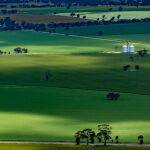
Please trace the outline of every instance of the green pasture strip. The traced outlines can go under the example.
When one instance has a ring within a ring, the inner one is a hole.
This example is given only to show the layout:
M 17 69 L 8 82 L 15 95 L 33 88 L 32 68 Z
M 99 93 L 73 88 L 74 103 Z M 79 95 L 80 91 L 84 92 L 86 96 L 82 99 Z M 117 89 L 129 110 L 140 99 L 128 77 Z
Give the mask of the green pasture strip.
M 103 32 L 103 35 L 122 35 L 139 34 L 149 34 L 150 32 L 150 28 L 149 30 L 150 23 L 137 23 L 135 24 L 119 24 L 103 25 L 88 26 L 76 27 L 72 27 L 68 30 L 67 31 L 63 28 L 61 28 L 57 29 L 57 32 L 69 34 L 78 35 L 91 36 L 98 35 L 98 32 L 101 31 Z
M 97 125 L 100 123 L 109 123 L 112 127 L 112 135 L 113 139 L 117 134 L 119 136 L 121 142 L 137 142 L 137 136 L 141 134 L 144 135 L 144 141 L 147 143 L 150 139 L 150 134 L 149 130 L 150 124 L 149 117 L 150 113 L 149 108 L 150 102 L 149 100 L 150 96 L 145 96 L 137 94 L 126 94 L 120 92 L 121 96 L 118 101 L 110 101 L 106 99 L 107 92 L 96 91 L 90 90 L 75 90 L 71 89 L 59 88 L 23 86 L 0 86 L 0 92 L 1 90 L 0 98 L 1 102 L 0 109 L 0 140 L 17 140 L 50 141 L 74 141 L 74 133 L 79 130 L 86 128 L 91 128 L 97 132 Z
M 131 29 L 131 35 L 128 31 L 126 34 L 121 34 L 126 32 L 127 28 L 124 26 L 119 26 L 116 25 L 112 26 L 96 26 L 92 28 L 93 27 L 83 27 L 72 28 L 68 31 L 67 32 L 69 36 L 66 35 L 66 32 L 64 29 L 58 29 L 56 34 L 43 33 L 39 33 L 30 31 L 16 31 L 0 32 L 0 40 L 1 50 L 13 53 L 13 49 L 17 47 L 28 48 L 29 52 L 29 54 L 62 54 L 83 53 L 105 52 L 121 52 L 122 48 L 122 45 L 128 41 L 129 41 L 135 44 L 135 47 L 136 51 L 143 49 L 143 48 L 150 49 L 149 41 L 150 34 L 148 34 L 148 30 L 145 30 L 150 26 L 146 25 L 140 26 L 141 27 L 141 31 L 139 31 L 137 35 L 136 32 L 137 29 L 136 26 L 129 25 L 129 27 L 132 27 L 133 31 Z M 94 32 L 96 31 L 103 31 L 105 35 L 99 36 Z M 115 31 L 116 35 L 113 35 Z
M 149 59 L 150 55 L 145 56 L 147 57 L 142 58 L 135 55 L 135 61 L 131 62 L 128 55 L 120 54 L 84 53 L 75 54 L 61 55 L 52 54 L 40 55 L 19 55 L 1 56 L 0 67 L 0 84 L 31 85 L 39 85 L 61 87 L 89 89 L 103 90 L 110 91 L 110 90 L 130 93 L 134 93 L 149 94 L 150 86 L 150 80 L 149 76 L 150 72 L 150 63 Z M 125 65 L 130 65 L 133 70 L 135 65 L 140 65 L 140 71 L 132 71 L 124 72 L 122 68 Z M 49 72 L 49 80 L 45 82 L 45 72 Z
M 83 12 L 79 13 L 81 17 L 86 16 L 87 19 L 91 19 L 96 20 L 98 19 L 96 18 L 103 19 L 103 15 L 105 15 L 105 20 L 108 20 L 112 18 L 113 17 L 115 17 L 115 20 L 119 20 L 117 18 L 118 15 L 122 15 L 120 17 L 120 19 L 132 19 L 134 18 L 139 19 L 146 18 L 150 18 L 150 11 L 127 11 L 117 12 L 119 11 L 115 12 L 90 12 L 86 11 L 88 12 Z M 62 13 L 59 15 L 70 16 L 70 13 Z
M 76 7 L 72 7 L 69 9 L 68 9 L 65 7 L 52 7 L 48 8 L 50 7 L 44 8 L 14 8 L 16 9 L 21 13 L 38 14 L 47 14 L 51 13 L 50 14 L 55 12 L 58 13 L 67 13 L 67 12 L 69 13 L 74 12 L 78 13 L 83 12 L 96 12 L 94 13 L 101 12 L 109 12 L 109 8 L 113 8 L 112 12 L 113 11 L 118 11 L 119 6 L 92 6 L 94 7 L 90 6 L 78 6 Z M 150 10 L 150 6 L 139 6 L 139 8 L 138 8 L 135 6 L 123 6 L 123 10 L 126 11 L 148 11 Z

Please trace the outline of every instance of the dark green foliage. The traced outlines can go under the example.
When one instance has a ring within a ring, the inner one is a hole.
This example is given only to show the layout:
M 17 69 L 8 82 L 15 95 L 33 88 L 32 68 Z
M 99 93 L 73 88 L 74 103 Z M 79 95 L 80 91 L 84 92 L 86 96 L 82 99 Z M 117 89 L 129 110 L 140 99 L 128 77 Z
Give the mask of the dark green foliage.
M 139 144 L 143 144 L 144 142 L 144 136 L 143 135 L 139 135 L 138 138 L 138 140 Z
M 108 145 L 107 144 L 107 141 L 111 140 L 111 135 L 112 131 L 111 133 L 112 127 L 110 125 L 106 124 L 102 124 L 98 125 L 98 128 L 99 132 L 97 134 L 97 138 L 102 140 L 103 142 L 104 140 L 104 146 Z

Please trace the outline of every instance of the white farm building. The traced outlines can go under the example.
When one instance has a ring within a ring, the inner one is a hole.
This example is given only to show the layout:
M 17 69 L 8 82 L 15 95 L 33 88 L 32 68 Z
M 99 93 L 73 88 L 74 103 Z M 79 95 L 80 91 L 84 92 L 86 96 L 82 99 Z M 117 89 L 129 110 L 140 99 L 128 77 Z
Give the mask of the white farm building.
M 122 52 L 125 53 L 131 53 L 135 52 L 135 46 L 133 44 L 129 43 L 125 44 L 122 46 Z

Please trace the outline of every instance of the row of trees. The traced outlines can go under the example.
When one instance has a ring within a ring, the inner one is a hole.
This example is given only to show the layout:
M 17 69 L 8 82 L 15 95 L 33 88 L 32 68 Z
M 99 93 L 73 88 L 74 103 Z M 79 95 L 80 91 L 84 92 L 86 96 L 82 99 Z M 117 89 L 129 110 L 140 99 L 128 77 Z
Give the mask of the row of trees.
M 18 48 L 14 48 L 13 51 L 13 52 L 18 54 L 23 53 L 28 53 L 28 49 L 26 48 L 16 47 Z M 0 51 L 0 55 L 12 54 L 11 53 L 10 51 L 8 52 L 1 50 Z
M 77 145 L 81 145 L 79 144 L 83 141 L 81 140 L 86 140 L 86 144 L 89 145 L 89 143 L 94 144 L 95 142 L 95 140 L 96 138 L 99 143 L 104 143 L 104 146 L 107 146 L 108 141 L 109 142 L 113 143 L 114 142 L 117 144 L 121 141 L 119 141 L 119 136 L 115 136 L 115 139 L 113 140 L 111 136 L 112 132 L 112 127 L 108 124 L 102 124 L 98 125 L 98 131 L 97 133 L 91 129 L 86 129 L 79 131 L 75 133 L 75 141 Z M 138 138 L 138 142 L 139 144 L 143 144 L 144 142 L 144 137 L 143 135 L 139 135 Z
M 140 19 L 121 19 L 115 20 L 115 18 L 114 17 L 109 20 L 105 20 L 105 16 L 104 15 L 102 20 L 98 19 L 97 21 L 81 21 L 81 19 L 79 23 L 79 21 L 71 23 L 50 23 L 46 24 L 42 23 L 38 24 L 24 22 L 18 23 L 10 18 L 11 17 L 7 17 L 3 19 L 0 19 L 0 31 L 13 30 L 20 30 L 24 29 L 27 30 L 44 31 L 49 31 L 54 32 L 57 30 L 53 30 L 56 28 L 63 27 L 68 30 L 69 30 L 70 27 L 90 26 L 95 25 L 100 25 L 117 24 L 133 23 L 144 22 L 150 22 L 150 18 Z M 103 34 L 103 32 L 101 31 L 99 31 L 98 34 L 99 35 Z M 120 17 L 119 15 L 118 18 Z M 85 16 L 84 18 L 86 18 Z
M 100 143 L 103 142 L 104 142 L 105 147 L 106 146 L 108 141 L 112 140 L 111 135 L 111 131 L 112 127 L 110 125 L 106 124 L 101 124 L 99 125 L 98 126 L 98 133 L 94 133 L 96 132 L 91 129 L 85 129 L 81 131 L 79 131 L 75 133 L 76 142 L 77 146 L 78 144 L 79 146 L 82 139 L 86 139 L 87 146 L 88 145 L 90 144 L 88 143 L 94 144 L 95 140 L 96 137 Z
M 0 11 L 3 15 L 8 14 L 17 14 L 17 10 L 14 9 L 10 10 L 3 9 L 1 10 Z
M 131 65 L 127 65 L 123 66 L 123 71 L 130 71 L 131 69 Z M 139 65 L 135 65 L 134 67 L 135 71 L 139 70 L 140 68 L 140 66 Z

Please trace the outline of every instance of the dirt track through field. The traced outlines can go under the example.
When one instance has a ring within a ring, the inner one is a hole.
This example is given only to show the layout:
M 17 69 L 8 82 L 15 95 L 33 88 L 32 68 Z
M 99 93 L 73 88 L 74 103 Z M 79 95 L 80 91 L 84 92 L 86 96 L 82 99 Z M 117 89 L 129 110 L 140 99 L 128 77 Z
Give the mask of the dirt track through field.
M 36 142 L 26 141 L 0 141 L 0 144 L 28 144 L 43 145 L 51 145 L 49 144 L 58 145 L 75 145 L 75 143 L 71 142 L 38 142 L 34 141 Z M 134 143 L 125 143 L 115 144 L 109 143 L 106 145 L 110 146 L 114 146 L 119 147 L 117 146 L 122 147 L 150 147 L 150 144 L 144 144 L 142 145 Z M 103 146 L 103 143 L 98 144 L 98 143 L 94 144 L 90 144 L 90 146 Z M 82 143 L 81 145 L 86 145 L 86 143 Z

